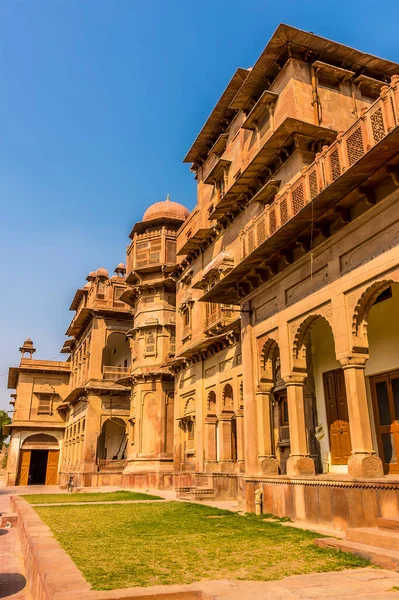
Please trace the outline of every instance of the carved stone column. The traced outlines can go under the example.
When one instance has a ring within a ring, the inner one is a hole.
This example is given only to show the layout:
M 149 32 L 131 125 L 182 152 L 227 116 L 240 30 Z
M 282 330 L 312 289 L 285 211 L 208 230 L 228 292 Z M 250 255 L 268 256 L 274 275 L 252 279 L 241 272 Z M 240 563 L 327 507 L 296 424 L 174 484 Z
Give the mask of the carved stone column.
M 257 426 L 256 401 L 254 385 L 254 366 L 253 362 L 256 355 L 256 350 L 254 346 L 252 327 L 250 321 L 249 313 L 243 313 L 241 318 L 242 352 L 243 380 L 243 390 L 245 417 L 244 421 L 245 439 L 245 471 L 247 475 L 257 475 L 258 469 Z
M 377 456 L 373 445 L 371 425 L 371 417 L 369 409 L 366 390 L 364 370 L 368 356 L 358 355 L 353 354 L 339 359 L 344 371 L 348 408 L 351 441 L 352 447 L 352 454 L 348 461 L 348 474 L 353 477 L 375 478 L 383 476 L 383 467 L 381 459 Z
M 233 462 L 232 457 L 232 420 L 233 412 L 222 412 L 219 417 L 218 422 L 219 444 L 219 460 L 222 464 L 222 462 Z
M 275 455 L 272 424 L 272 405 L 273 399 L 272 390 L 273 384 L 261 384 L 261 389 L 256 392 L 258 431 L 258 452 L 259 468 L 262 473 L 267 474 L 274 475 L 279 473 L 279 463 Z
M 245 449 L 244 426 L 244 412 L 241 407 L 236 413 L 237 440 L 237 469 L 239 472 L 243 472 L 245 468 Z
M 217 425 L 218 421 L 216 416 L 206 416 L 204 424 L 204 442 L 205 462 L 205 466 L 217 462 Z
M 293 374 L 284 377 L 287 390 L 287 395 L 289 419 L 290 439 L 290 456 L 287 462 L 287 474 L 291 476 L 310 475 L 315 475 L 315 465 L 313 460 L 310 456 L 308 445 L 305 417 L 304 397 L 303 388 L 306 375 L 300 374 Z

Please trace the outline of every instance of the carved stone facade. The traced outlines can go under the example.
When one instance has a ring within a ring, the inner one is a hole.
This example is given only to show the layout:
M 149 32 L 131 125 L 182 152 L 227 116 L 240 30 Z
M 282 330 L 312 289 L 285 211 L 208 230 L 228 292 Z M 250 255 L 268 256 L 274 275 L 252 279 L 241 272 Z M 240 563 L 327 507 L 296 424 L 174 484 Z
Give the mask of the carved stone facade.
M 329 54 L 325 53 L 325 39 L 281 24 L 252 70 L 238 69 L 185 158 L 197 176 L 197 205 L 190 214 L 184 207 L 169 200 L 151 206 L 133 228 L 127 254 L 127 274 L 121 265 L 114 279 L 101 269 L 89 276 L 88 285 L 76 294 L 72 307 L 76 312 L 64 350 L 72 354 L 67 368 L 70 387 L 57 408 L 57 426 L 62 432 L 61 481 L 78 461 L 82 484 L 111 482 L 137 487 L 174 487 L 179 494 L 194 498 L 236 498 L 253 511 L 256 489 L 264 489 L 264 511 L 339 528 L 361 523 L 375 524 L 377 516 L 399 513 L 399 302 L 399 65 L 374 57 L 371 71 L 369 56 L 329 41 Z M 28 359 L 23 359 L 18 371 L 16 408 L 24 403 L 21 383 Z M 17 414 L 11 429 L 15 438 L 25 425 Z M 15 481 L 18 459 L 14 454 L 9 466 Z M 113 358 L 115 347 L 118 358 L 127 350 L 125 366 Z M 109 410 L 118 421 L 105 426 Z M 354 500 L 359 510 L 349 510 Z M 122 445 L 115 444 L 122 431 Z

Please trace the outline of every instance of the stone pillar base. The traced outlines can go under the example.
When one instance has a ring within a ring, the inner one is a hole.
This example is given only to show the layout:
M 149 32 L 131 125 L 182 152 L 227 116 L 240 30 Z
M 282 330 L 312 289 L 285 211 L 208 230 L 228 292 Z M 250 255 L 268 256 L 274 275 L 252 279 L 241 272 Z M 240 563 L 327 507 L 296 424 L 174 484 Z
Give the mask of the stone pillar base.
M 369 454 L 358 455 L 357 454 L 351 456 L 348 460 L 348 475 L 355 478 L 378 478 L 384 476 L 382 461 L 378 456 Z
M 259 464 L 259 470 L 262 474 L 269 475 L 279 475 L 279 462 L 275 456 L 258 456 Z
M 315 475 L 315 465 L 313 459 L 308 456 L 297 456 L 293 455 L 288 458 L 287 463 L 287 476 L 311 476 Z

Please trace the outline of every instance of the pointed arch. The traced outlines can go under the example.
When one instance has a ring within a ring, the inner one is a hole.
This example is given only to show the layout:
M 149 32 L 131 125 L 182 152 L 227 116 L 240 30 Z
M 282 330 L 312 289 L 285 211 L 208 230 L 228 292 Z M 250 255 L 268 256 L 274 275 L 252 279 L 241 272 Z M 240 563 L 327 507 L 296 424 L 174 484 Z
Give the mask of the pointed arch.
M 367 334 L 367 327 L 370 310 L 380 294 L 398 281 L 392 278 L 390 279 L 376 281 L 363 292 L 358 301 L 353 312 L 352 321 L 352 334 L 354 338 L 354 346 L 361 346 L 368 347 Z
M 228 383 L 224 386 L 222 396 L 222 410 L 234 410 L 234 398 L 233 389 L 230 383 Z
M 268 338 L 265 342 L 261 350 L 261 379 L 271 380 L 272 382 L 274 373 L 273 372 L 273 362 L 279 350 L 278 342 L 273 338 Z
M 307 335 L 318 320 L 321 319 L 326 322 L 332 334 L 334 342 L 334 351 L 335 349 L 335 338 L 333 329 L 330 322 L 324 315 L 317 313 L 307 316 L 300 324 L 294 336 L 292 352 L 293 352 L 293 365 L 296 370 L 306 370 L 306 346 L 305 344 Z

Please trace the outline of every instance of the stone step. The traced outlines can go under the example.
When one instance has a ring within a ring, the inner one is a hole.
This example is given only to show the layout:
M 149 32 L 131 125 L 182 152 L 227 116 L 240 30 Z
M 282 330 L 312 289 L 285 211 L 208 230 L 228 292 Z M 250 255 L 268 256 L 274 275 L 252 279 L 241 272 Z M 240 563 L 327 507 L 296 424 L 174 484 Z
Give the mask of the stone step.
M 387 518 L 379 517 L 381 518 L 377 518 L 377 523 L 379 528 L 385 530 L 399 530 L 399 517 L 393 517 Z
M 354 542 L 391 550 L 399 551 L 399 536 L 397 532 L 393 531 L 369 527 L 371 528 L 358 528 L 348 529 L 345 536 L 347 541 Z
M 386 549 L 350 541 L 344 539 L 326 538 L 318 538 L 313 541 L 316 545 L 322 548 L 340 550 L 344 552 L 349 552 L 355 555 L 370 561 L 373 564 L 392 571 L 399 571 L 399 551 L 391 550 Z

